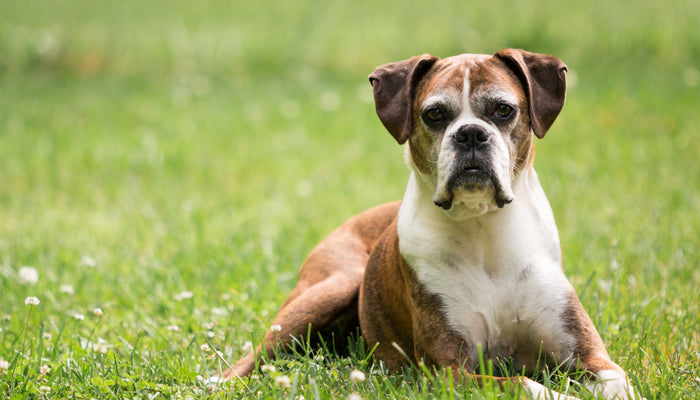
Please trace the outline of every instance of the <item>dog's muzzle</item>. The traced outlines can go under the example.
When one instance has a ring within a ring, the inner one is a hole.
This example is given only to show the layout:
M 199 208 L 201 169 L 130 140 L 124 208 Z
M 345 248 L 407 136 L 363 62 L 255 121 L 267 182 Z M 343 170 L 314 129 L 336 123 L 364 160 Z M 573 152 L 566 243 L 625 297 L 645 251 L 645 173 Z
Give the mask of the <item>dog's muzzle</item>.
M 491 135 L 486 129 L 478 125 L 463 125 L 452 137 L 452 146 L 455 152 L 456 162 L 452 167 L 447 179 L 445 190 L 442 194 L 435 193 L 434 203 L 445 210 L 452 209 L 455 193 L 458 189 L 473 193 L 493 189 L 494 202 L 498 208 L 502 208 L 514 199 L 506 193 L 493 166 Z

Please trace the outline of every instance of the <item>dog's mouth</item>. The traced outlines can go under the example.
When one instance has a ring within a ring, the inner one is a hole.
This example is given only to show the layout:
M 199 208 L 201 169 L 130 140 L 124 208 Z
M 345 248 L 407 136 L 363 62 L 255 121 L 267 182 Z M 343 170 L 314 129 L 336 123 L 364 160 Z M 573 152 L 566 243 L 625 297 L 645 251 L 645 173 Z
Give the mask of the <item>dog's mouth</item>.
M 458 191 L 462 191 L 475 194 L 491 192 L 493 193 L 493 202 L 498 208 L 502 208 L 514 199 L 507 193 L 494 170 L 486 163 L 475 161 L 471 161 L 455 169 L 448 179 L 444 191 L 437 193 L 433 200 L 435 205 L 445 210 L 449 210 L 453 207 L 455 200 L 455 196 Z
M 470 174 L 475 174 L 480 172 L 484 172 L 484 168 L 482 166 L 475 164 L 471 164 L 473 165 L 468 165 L 464 168 L 464 172 Z

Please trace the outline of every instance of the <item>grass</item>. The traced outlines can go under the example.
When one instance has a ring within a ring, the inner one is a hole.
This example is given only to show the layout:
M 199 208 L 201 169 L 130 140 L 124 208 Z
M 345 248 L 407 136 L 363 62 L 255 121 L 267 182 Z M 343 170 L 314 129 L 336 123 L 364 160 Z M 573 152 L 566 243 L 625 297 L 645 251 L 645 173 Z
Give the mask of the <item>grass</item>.
M 0 3 L 0 355 L 0 398 L 250 398 L 344 398 L 355 392 L 365 398 L 508 398 L 494 390 L 459 385 L 416 369 L 389 376 L 357 346 L 350 357 L 337 357 L 326 351 L 307 356 L 305 352 L 275 361 L 276 371 L 214 392 L 206 380 L 221 368 L 222 362 L 200 347 L 206 343 L 232 361 L 240 357 L 246 341 L 257 343 L 295 282 L 299 264 L 319 240 L 348 217 L 374 205 L 400 198 L 407 178 L 401 150 L 384 131 L 374 113 L 367 76 L 375 66 L 426 52 L 446 56 L 462 52 L 494 52 L 503 47 L 519 47 L 560 56 L 572 70 L 566 107 L 545 139 L 537 143 L 536 167 L 558 220 L 567 273 L 613 356 L 647 399 L 700 399 L 698 288 L 700 284 L 700 188 L 699 133 L 700 4 L 689 0 L 676 1 L 672 7 L 653 1 L 623 3 L 538 1 L 533 3 L 399 2 L 197 2 L 135 1 L 105 2 L 11 0 Z M 37 283 L 21 282 L 22 265 L 37 269 Z M 366 381 L 353 383 L 348 376 L 356 368 L 366 373 Z M 276 387 L 277 376 L 289 376 L 291 388 Z M 567 384 L 562 374 L 551 372 L 553 385 Z M 24 305 L 27 296 L 37 296 L 40 305 Z

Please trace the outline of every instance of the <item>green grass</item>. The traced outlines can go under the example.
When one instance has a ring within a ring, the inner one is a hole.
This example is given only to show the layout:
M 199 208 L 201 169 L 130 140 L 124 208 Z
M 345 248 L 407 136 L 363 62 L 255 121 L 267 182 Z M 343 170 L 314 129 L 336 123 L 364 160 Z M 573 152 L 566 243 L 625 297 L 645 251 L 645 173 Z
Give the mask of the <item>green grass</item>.
M 344 398 L 355 391 L 365 398 L 508 398 L 497 391 L 458 385 L 416 369 L 390 376 L 358 350 L 346 359 L 326 352 L 288 357 L 275 361 L 276 371 L 216 392 L 203 380 L 216 373 L 222 364 L 200 348 L 205 343 L 222 351 L 229 362 L 238 358 L 246 341 L 258 342 L 296 280 L 297 269 L 310 249 L 339 223 L 368 207 L 400 198 L 407 178 L 401 150 L 383 129 L 374 113 L 367 76 L 375 66 L 426 52 L 444 56 L 465 52 L 494 52 L 506 46 L 557 55 L 569 65 L 572 83 L 564 111 L 544 140 L 538 142 L 536 166 L 557 218 L 568 275 L 614 358 L 648 399 L 700 399 L 699 301 L 700 273 L 700 83 L 700 2 L 681 0 L 671 6 L 654 1 L 624 2 L 434 2 L 239 2 L 121 1 L 105 2 L 13 0 L 0 2 L 0 358 L 10 365 L 0 373 L 0 398 L 110 398 L 213 397 Z M 20 283 L 17 271 L 23 266 L 35 267 L 39 275 L 37 284 Z M 355 368 L 366 372 L 366 381 L 352 384 L 348 374 Z M 275 387 L 275 376 L 289 376 L 292 388 Z M 39 297 L 39 306 L 24 305 L 27 296 Z M 554 387 L 567 381 L 554 373 Z

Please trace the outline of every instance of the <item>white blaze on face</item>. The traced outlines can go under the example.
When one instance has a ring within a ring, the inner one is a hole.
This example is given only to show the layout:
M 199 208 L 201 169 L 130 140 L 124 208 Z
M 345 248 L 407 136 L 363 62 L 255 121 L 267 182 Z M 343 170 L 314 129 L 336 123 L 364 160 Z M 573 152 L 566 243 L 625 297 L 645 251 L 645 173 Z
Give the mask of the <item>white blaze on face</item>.
M 463 187 L 450 188 L 449 183 L 453 176 L 463 154 L 455 142 L 454 137 L 458 130 L 464 126 L 477 126 L 483 128 L 490 136 L 489 148 L 491 168 L 504 196 L 508 198 L 513 198 L 513 193 L 511 185 L 512 178 L 513 162 L 511 155 L 513 153 L 512 144 L 504 139 L 502 133 L 493 125 L 478 117 L 473 110 L 469 95 L 470 91 L 469 70 L 466 68 L 464 76 L 464 87 L 462 95 L 460 115 L 452 121 L 445 131 L 441 143 L 437 161 L 437 173 L 434 200 L 452 199 L 452 208 L 446 212 L 456 218 L 480 215 L 497 208 L 496 202 L 494 198 L 495 188 L 488 184 L 481 190 L 468 189 Z M 509 100 L 511 104 L 517 104 L 517 100 L 510 92 L 490 90 L 487 94 L 475 90 L 479 98 L 490 99 L 496 98 Z M 432 96 L 425 103 L 436 101 Z

